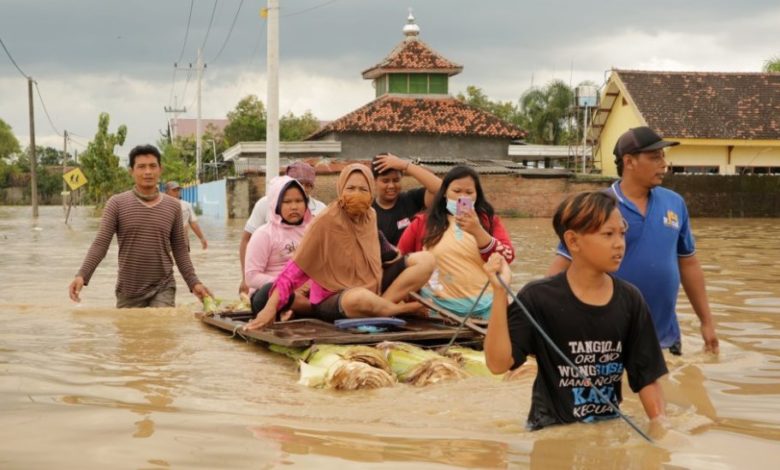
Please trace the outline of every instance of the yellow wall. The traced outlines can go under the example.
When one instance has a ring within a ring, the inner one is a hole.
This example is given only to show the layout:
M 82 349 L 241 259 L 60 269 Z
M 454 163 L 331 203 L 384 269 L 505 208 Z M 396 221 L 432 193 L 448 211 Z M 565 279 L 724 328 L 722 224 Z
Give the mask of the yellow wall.
M 625 104 L 622 90 L 615 101 L 599 137 L 600 143 L 597 151 L 597 155 L 601 160 L 602 174 L 608 176 L 617 176 L 617 171 L 614 162 L 614 157 L 613 153 L 614 147 L 620 135 L 630 128 L 641 126 L 645 124 L 634 107 L 627 98 Z
M 765 167 L 770 166 L 780 166 L 780 140 L 743 140 L 678 138 L 668 134 L 665 139 L 679 141 L 681 145 L 667 149 L 667 160 L 670 166 L 718 166 L 720 174 L 730 175 L 735 174 L 737 166 Z M 596 149 L 596 159 L 601 161 L 602 174 L 606 176 L 618 176 L 612 151 L 619 136 L 631 127 L 647 125 L 629 95 L 625 94 L 619 78 L 613 73 L 604 91 L 609 92 L 619 92 L 599 136 L 599 144 Z M 732 147 L 730 161 L 728 147 Z

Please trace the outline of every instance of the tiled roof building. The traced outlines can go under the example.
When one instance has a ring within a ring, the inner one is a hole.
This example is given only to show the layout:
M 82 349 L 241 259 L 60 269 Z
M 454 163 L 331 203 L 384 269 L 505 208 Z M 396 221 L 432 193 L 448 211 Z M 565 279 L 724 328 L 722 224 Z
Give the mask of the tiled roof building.
M 342 142 L 341 159 L 364 159 L 380 152 L 390 151 L 404 157 L 506 158 L 510 141 L 526 136 L 523 130 L 489 113 L 461 102 L 449 95 L 449 77 L 461 72 L 463 67 L 443 57 L 418 38 L 419 30 L 411 13 L 403 30 L 405 39 L 398 45 L 379 63 L 363 72 L 362 77 L 373 80 L 377 99 L 330 123 L 307 138 L 307 140 L 337 140 Z
M 601 162 L 603 175 L 617 175 L 612 152 L 618 137 L 629 128 L 648 125 L 667 139 L 679 141 L 681 145 L 667 149 L 667 161 L 673 173 L 738 174 L 780 174 L 780 73 L 633 71 L 635 70 L 613 70 L 601 96 L 599 107 L 594 115 L 590 136 L 596 142 L 595 159 Z

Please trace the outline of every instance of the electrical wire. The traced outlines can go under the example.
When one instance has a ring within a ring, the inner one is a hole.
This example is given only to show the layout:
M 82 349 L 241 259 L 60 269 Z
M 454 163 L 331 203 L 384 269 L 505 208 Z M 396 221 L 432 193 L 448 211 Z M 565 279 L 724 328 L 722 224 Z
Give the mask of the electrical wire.
M 26 74 L 22 70 L 18 65 L 2 40 L 2 38 L 0 38 L 0 44 L 6 53 L 8 57 L 12 63 L 23 77 L 29 79 L 31 78 Z
M 60 136 L 62 135 L 53 122 L 46 107 L 45 103 L 42 97 L 37 81 L 33 81 L 35 88 L 42 106 L 42 107 L 50 125 L 57 135 Z
M 176 62 L 177 65 L 181 60 L 184 54 L 188 38 L 190 28 L 192 13 L 193 12 L 194 0 L 191 0 L 191 3 L 189 11 L 187 24 L 185 34 L 184 40 L 180 54 Z
M 201 51 L 204 50 L 211 30 L 215 14 L 218 2 L 218 0 L 215 0 L 210 19 L 206 34 L 204 38 L 203 42 L 201 46 Z
M 280 17 L 287 17 L 299 15 L 314 10 L 321 8 L 336 2 L 337 0 L 330 0 L 320 4 L 294 12 L 280 15 Z
M 243 4 L 244 0 L 241 0 L 239 4 L 235 14 L 229 31 L 223 43 L 215 57 L 211 61 L 212 65 L 219 58 L 226 46 L 231 36 L 235 26 L 238 17 Z

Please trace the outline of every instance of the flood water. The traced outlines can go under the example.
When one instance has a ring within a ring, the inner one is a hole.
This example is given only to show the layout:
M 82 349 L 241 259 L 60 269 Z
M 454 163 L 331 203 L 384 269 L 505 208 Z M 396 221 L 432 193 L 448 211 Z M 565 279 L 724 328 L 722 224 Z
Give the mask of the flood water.
M 67 227 L 60 207 L 42 207 L 39 219 L 32 221 L 30 208 L 0 207 L 0 452 L 0 468 L 279 468 L 293 464 L 307 468 L 708 468 L 776 468 L 780 450 L 780 220 L 696 219 L 693 224 L 721 342 L 721 355 L 715 359 L 702 353 L 697 320 L 682 293 L 679 307 L 685 350 L 683 358 L 668 358 L 670 373 L 664 384 L 672 430 L 654 446 L 644 442 L 623 421 L 557 427 L 532 433 L 524 429 L 532 377 L 508 383 L 477 377 L 418 389 L 403 385 L 372 391 L 342 392 L 299 387 L 294 362 L 203 325 L 191 316 L 195 301 L 178 276 L 177 309 L 114 310 L 117 250 L 115 242 L 76 306 L 67 298 L 67 288 L 97 230 L 98 219 L 80 207 Z M 243 222 L 201 219 L 210 247 L 204 252 L 193 238 L 193 261 L 201 279 L 220 298 L 235 299 L 239 280 L 237 247 Z M 548 219 L 519 219 L 506 221 L 519 255 L 513 266 L 515 288 L 544 274 L 556 244 Z M 644 429 L 648 424 L 636 395 L 629 392 L 622 407 Z

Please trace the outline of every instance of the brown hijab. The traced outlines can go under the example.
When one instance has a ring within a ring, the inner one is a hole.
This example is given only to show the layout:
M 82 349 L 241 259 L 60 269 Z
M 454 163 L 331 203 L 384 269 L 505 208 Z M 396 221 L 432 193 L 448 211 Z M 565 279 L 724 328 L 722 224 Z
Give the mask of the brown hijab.
M 349 176 L 357 171 L 365 177 L 372 196 L 374 192 L 374 182 L 371 172 L 366 166 L 359 164 L 351 164 L 342 170 L 337 183 L 337 191 L 338 199 L 330 204 L 323 212 L 316 216 L 306 231 L 294 256 L 294 261 L 308 276 L 325 289 L 335 292 L 352 287 L 363 287 L 378 294 L 381 283 L 382 271 L 376 215 L 374 209 L 370 207 L 364 216 L 356 221 L 349 217 L 344 209 L 344 200 L 343 193 Z

